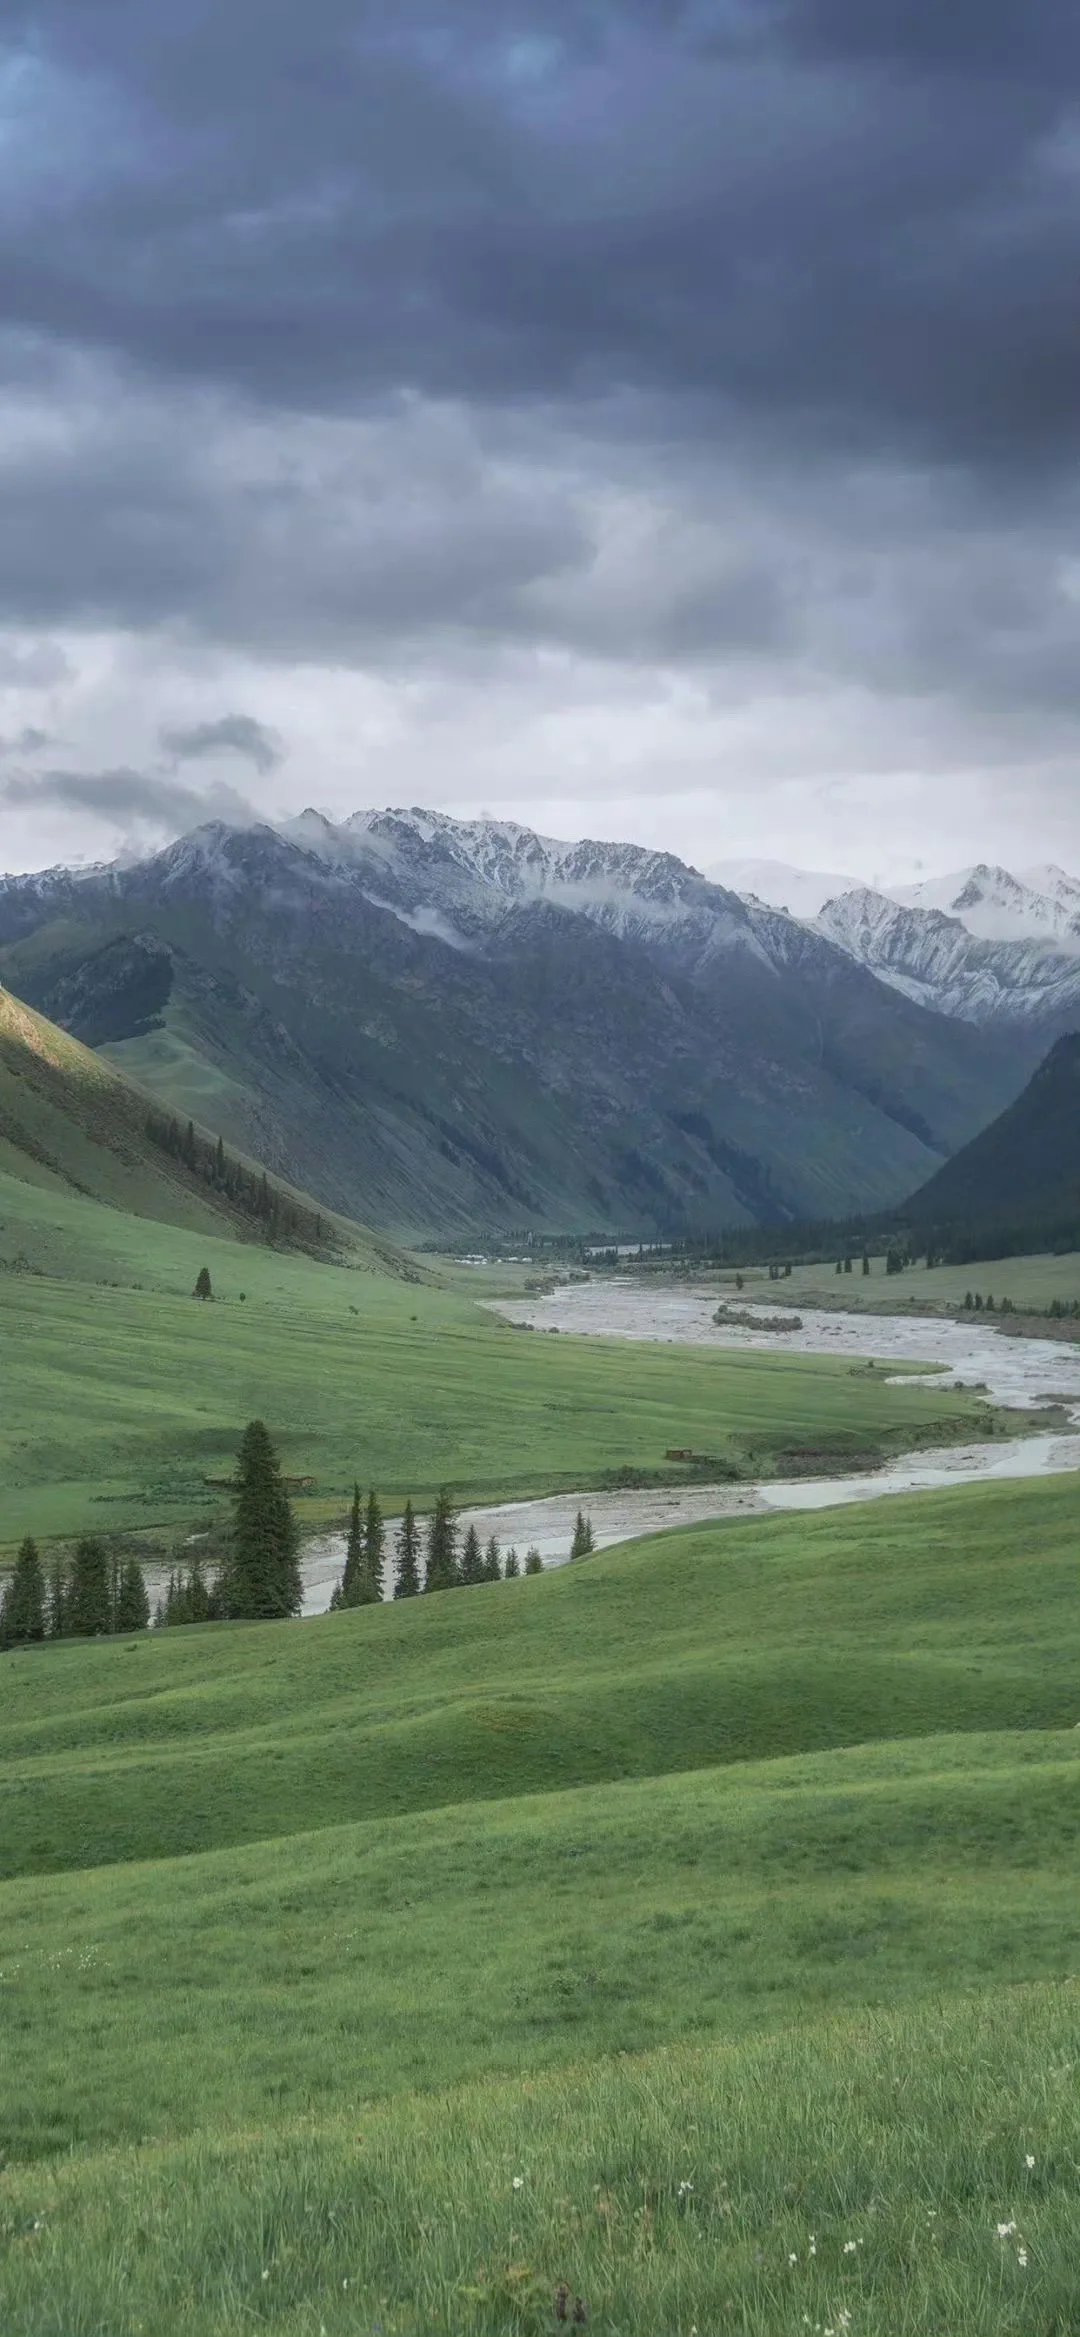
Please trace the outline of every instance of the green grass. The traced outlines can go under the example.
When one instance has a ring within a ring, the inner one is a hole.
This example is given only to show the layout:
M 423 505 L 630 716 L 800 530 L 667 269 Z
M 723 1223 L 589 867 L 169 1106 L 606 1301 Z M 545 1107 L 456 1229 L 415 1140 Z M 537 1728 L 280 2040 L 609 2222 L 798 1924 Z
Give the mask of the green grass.
M 791 1278 L 776 1284 L 769 1282 L 767 1267 L 743 1269 L 744 1299 L 767 1298 L 783 1304 L 852 1308 L 886 1313 L 914 1308 L 948 1315 L 962 1309 L 966 1292 L 994 1295 L 998 1303 L 1009 1297 L 1018 1310 L 1044 1311 L 1055 1299 L 1080 1301 L 1080 1253 L 976 1261 L 962 1266 L 912 1267 L 897 1275 L 886 1276 L 884 1256 L 874 1257 L 870 1278 L 862 1273 L 860 1256 L 856 1256 L 852 1275 L 837 1277 L 834 1265 L 794 1265 Z M 734 1269 L 715 1277 L 726 1301 L 736 1290 Z
M 604 2337 L 825 2337 L 1075 2337 L 1080 2198 L 1080 1733 L 1075 1662 L 1077 1480 L 960 1489 L 855 1509 L 682 1529 L 531 1580 L 290 1625 L 232 1626 L 11 1653 L 0 1662 L 0 2020 L 0 2328 L 6 2337 L 223 2337 L 262 2327 L 286 2337 L 546 2337 L 564 2279 Z
M 1041 1986 L 895 2012 L 825 2019 L 739 2045 L 687 2046 L 380 2104 L 354 2099 L 318 2120 L 279 2117 L 269 2129 L 53 2161 L 0 2177 L 0 2312 L 7 2337 L 222 2337 L 265 2328 L 282 2337 L 421 2337 L 549 2337 L 559 2283 L 586 2301 L 591 2329 L 608 2337 L 803 2337 L 806 2329 L 853 2337 L 1074 2337 L 1080 2240 L 1075 2072 L 1080 2045 L 1075 1988 Z
M 232 1626 L 10 1655 L 1 1668 L 0 1754 L 6 1781 L 0 1873 L 172 1855 L 443 1806 L 959 1730 L 1061 1730 L 1080 1720 L 1076 1667 L 1076 1483 L 1066 1477 L 1040 1486 L 990 1486 L 825 1513 L 689 1528 L 639 1542 L 545 1577 L 283 1627 Z
M 281 1442 L 286 1468 L 319 1480 L 313 1517 L 338 1509 L 356 1474 L 391 1498 L 426 1498 L 447 1479 L 463 1499 L 595 1486 L 627 1466 L 679 1477 L 663 1460 L 667 1447 L 687 1444 L 754 1474 L 769 1474 L 791 1449 L 812 1452 L 814 1467 L 852 1466 L 929 1441 L 966 1439 L 989 1426 L 985 1409 L 963 1395 L 889 1386 L 841 1361 L 717 1353 L 517 1332 L 457 1293 L 180 1230 L 0 1177 L 0 1257 L 21 1252 L 34 1271 L 0 1273 L 0 1340 L 16 1359 L 0 1420 L 0 1539 L 182 1523 L 217 1505 L 202 1480 L 226 1470 L 245 1419 L 262 1415 Z M 210 1268 L 216 1303 L 200 1306 L 190 1296 L 201 1263 Z

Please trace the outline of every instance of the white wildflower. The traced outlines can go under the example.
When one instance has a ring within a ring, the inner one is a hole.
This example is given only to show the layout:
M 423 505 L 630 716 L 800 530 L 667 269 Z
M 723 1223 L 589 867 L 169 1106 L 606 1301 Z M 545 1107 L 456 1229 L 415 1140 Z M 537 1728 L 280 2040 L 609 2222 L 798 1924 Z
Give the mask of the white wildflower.
M 1026 2247 L 1020 2246 L 1017 2252 L 1017 2260 L 1018 2264 L 1021 2269 L 1027 2269 L 1028 2265 L 1028 2253 Z
M 518 2174 L 512 2181 L 512 2187 L 515 2193 L 520 2192 L 524 2187 L 524 2178 Z
M 798 2261 L 798 2255 L 794 2252 L 789 2252 L 788 2259 L 789 2266 L 795 2266 Z
M 1035 2165 L 1035 2158 L 1033 2154 L 1028 2153 L 1025 2157 L 1025 2165 L 1028 2171 L 1034 2170 Z
M 843 2250 L 843 2255 L 851 2255 L 855 2253 L 862 2244 L 861 2240 L 855 2239 L 850 2239 L 844 2243 Z
M 1010 2220 L 1006 2222 L 999 2222 L 996 2227 L 997 2235 L 1001 2240 L 1014 2235 L 1018 2229 L 1015 2220 Z
M 682 2180 L 678 2187 L 678 2196 L 680 2200 L 683 2200 L 693 2193 L 695 2187 L 692 2181 L 688 2180 Z

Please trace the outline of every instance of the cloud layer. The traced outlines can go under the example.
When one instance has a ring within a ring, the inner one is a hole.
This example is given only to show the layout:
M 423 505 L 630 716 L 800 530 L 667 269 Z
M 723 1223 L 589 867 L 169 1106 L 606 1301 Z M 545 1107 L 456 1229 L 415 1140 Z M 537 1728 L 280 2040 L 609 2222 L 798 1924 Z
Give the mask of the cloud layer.
M 645 0 L 550 0 L 541 29 L 511 0 L 397 0 L 234 0 L 177 11 L 156 0 L 0 0 L 0 733 L 57 732 L 75 745 L 70 765 L 7 779 L 19 855 L 54 846 L 61 812 L 76 843 L 144 815 L 120 782 L 149 770 L 164 824 L 229 791 L 238 755 L 274 805 L 412 798 L 573 817 L 641 833 L 665 794 L 685 849 L 771 848 L 783 808 L 801 799 L 798 848 L 843 857 L 854 822 L 881 859 L 953 851 L 944 794 L 974 822 L 968 853 L 1006 845 L 1023 793 L 1033 844 L 1080 860 L 1080 491 L 1080 17 L 1054 0 Z

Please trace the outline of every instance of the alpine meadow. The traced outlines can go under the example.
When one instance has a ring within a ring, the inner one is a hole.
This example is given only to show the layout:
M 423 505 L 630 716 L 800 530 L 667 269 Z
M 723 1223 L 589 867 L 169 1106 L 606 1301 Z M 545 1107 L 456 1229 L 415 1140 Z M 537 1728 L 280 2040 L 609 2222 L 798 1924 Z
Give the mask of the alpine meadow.
M 1079 2337 L 1080 2265 L 1080 700 L 1077 696 L 1080 18 L 1057 0 L 937 10 L 858 0 L 563 0 L 543 13 L 489 0 L 309 0 L 305 7 L 23 0 L 0 14 L 0 2337 Z

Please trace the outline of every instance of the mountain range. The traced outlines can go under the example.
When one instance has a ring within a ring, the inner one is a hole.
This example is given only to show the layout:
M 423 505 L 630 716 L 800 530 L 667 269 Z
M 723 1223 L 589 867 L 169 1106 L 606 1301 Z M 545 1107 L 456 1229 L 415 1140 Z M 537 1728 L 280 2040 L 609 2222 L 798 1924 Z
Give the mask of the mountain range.
M 907 1214 L 913 1225 L 944 1224 L 967 1229 L 977 1239 L 978 1230 L 1010 1225 L 1044 1229 L 1043 1240 L 1070 1229 L 1074 1240 L 1080 1225 L 1080 1033 L 1059 1039 L 1020 1097 L 1002 1115 L 940 1170 L 909 1204 Z
M 904 994 L 819 926 L 717 885 L 673 856 L 622 843 L 558 843 L 517 825 L 413 810 L 360 813 L 338 825 L 310 810 L 283 828 L 206 826 L 138 862 L 0 880 L 0 976 L 9 988 L 135 1076 L 145 1088 L 333 1208 L 407 1234 L 524 1227 L 674 1229 L 824 1216 L 887 1205 L 918 1186 L 1018 1093 L 1042 1048 L 1025 1025 L 972 1029 Z

